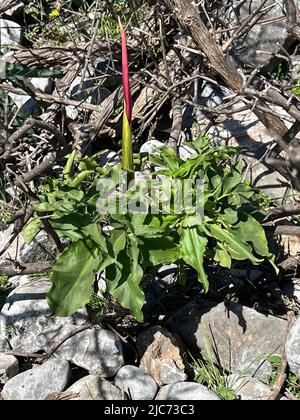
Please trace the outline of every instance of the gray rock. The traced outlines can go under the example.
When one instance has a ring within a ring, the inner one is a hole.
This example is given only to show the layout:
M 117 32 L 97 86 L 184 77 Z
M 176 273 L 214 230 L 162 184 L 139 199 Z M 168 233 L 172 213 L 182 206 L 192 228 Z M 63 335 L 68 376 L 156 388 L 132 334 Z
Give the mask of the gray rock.
M 24 90 L 24 94 L 16 94 L 11 92 L 7 95 L 12 99 L 16 106 L 18 111 L 18 114 L 22 114 L 25 118 L 29 117 L 33 117 L 33 118 L 37 117 L 40 113 L 40 108 L 37 103 L 33 98 L 28 95 L 27 95 Z
M 0 335 L 7 338 L 11 347 L 20 351 L 29 352 L 36 352 L 41 350 L 48 351 L 52 348 L 54 342 L 59 341 L 78 326 L 83 325 L 87 322 L 88 317 L 85 309 L 80 310 L 72 316 L 63 318 L 50 316 L 50 309 L 45 299 L 46 293 L 50 290 L 51 284 L 47 278 L 41 278 L 33 282 L 20 286 L 15 289 L 9 294 L 0 314 Z
M 174 283 L 178 278 L 178 266 L 175 264 L 168 264 L 170 265 L 165 265 L 159 268 L 157 272 L 157 280 L 163 284 L 165 285 L 169 285 Z
M 109 150 L 99 156 L 98 160 L 99 166 L 104 167 L 112 166 L 117 164 L 121 162 L 121 159 L 119 155 L 117 155 L 117 153 L 111 150 Z
M 124 363 L 122 345 L 119 338 L 112 332 L 102 329 L 94 329 L 84 331 L 67 340 L 58 350 L 56 354 L 60 357 L 73 363 L 87 370 L 91 374 L 103 377 L 112 377 L 117 373 Z
M 187 380 L 188 376 L 177 367 L 173 360 L 169 361 L 167 361 L 162 364 L 160 370 L 160 377 L 161 383 L 162 385 L 166 385 L 173 384 L 179 382 L 183 382 Z
M 214 306 L 211 302 L 199 301 L 189 303 L 170 318 L 168 325 L 172 330 L 181 335 L 184 340 L 191 345 L 196 346 L 202 351 L 210 353 L 222 367 L 232 373 L 248 374 L 266 382 L 269 378 L 272 370 L 271 364 L 265 358 L 275 353 L 282 356 L 287 332 L 287 321 L 271 316 L 266 316 L 250 308 L 237 304 L 229 304 L 225 306 L 223 303 Z
M 256 68 L 261 68 L 267 66 L 275 54 L 280 52 L 282 47 L 288 47 L 291 41 L 288 35 L 286 19 L 281 19 L 270 23 L 266 25 L 262 24 L 257 24 L 244 36 L 238 39 L 231 50 L 242 62 L 250 65 Z M 260 6 L 261 0 L 233 0 L 233 8 L 230 8 L 227 24 L 234 26 L 238 24 L 247 17 Z M 273 0 L 269 0 L 262 9 L 261 19 L 271 19 L 280 16 L 285 16 L 284 0 L 279 0 L 275 2 Z M 299 1 L 296 0 L 296 5 L 299 9 Z
M 6 400 L 43 400 L 51 393 L 63 391 L 65 389 L 69 382 L 71 374 L 71 368 L 68 362 L 54 357 L 40 366 L 34 368 L 21 373 L 8 381 L 4 386 L 2 393 L 2 398 Z
M 67 390 L 68 393 L 73 393 L 78 395 L 71 398 L 73 400 L 125 400 L 125 397 L 121 390 L 106 380 L 94 375 L 88 375 L 75 383 L 70 387 Z
M 29 79 L 31 83 L 32 83 L 34 87 L 45 93 L 51 93 L 53 84 L 52 80 L 50 78 L 42 77 L 34 77 L 36 78 L 31 78 Z
M 15 356 L 0 353 L 0 383 L 4 384 L 5 383 L 10 379 L 17 375 L 19 372 L 19 363 Z
M 163 386 L 160 390 L 155 400 L 185 400 L 189 401 L 190 400 L 220 400 L 220 398 L 214 393 L 204 386 L 196 383 L 190 382 L 179 382 L 179 383 Z
M 91 73 L 87 75 L 83 81 L 82 88 L 80 90 L 81 84 L 81 76 L 77 76 L 72 82 L 68 90 L 67 95 L 70 99 L 92 104 L 96 105 L 100 104 L 109 96 L 111 92 L 107 89 L 102 87 L 98 87 L 95 85 L 95 81 L 90 78 L 94 76 L 94 69 L 89 69 Z M 79 116 L 79 112 L 77 108 L 73 106 L 69 105 L 66 108 L 66 114 L 70 119 L 75 120 Z
M 21 40 L 21 35 L 22 31 L 21 27 L 18 23 L 8 20 L 4 19 L 0 19 L 0 32 L 1 46 L 0 44 L 1 51 L 5 45 L 7 45 L 20 44 Z
M 296 82 L 299 80 L 300 76 L 300 55 L 293 55 L 295 56 L 291 56 L 290 71 L 291 71 L 292 79 L 295 83 Z
M 156 151 L 159 149 L 166 146 L 165 144 L 157 140 L 153 139 L 146 142 L 142 145 L 140 149 L 140 153 L 146 153 L 150 155 L 153 155 L 158 152 Z
M 9 345 L 6 339 L 7 338 L 2 337 L 1 333 L 0 336 L 0 352 L 4 352 L 10 349 Z
M 157 153 L 157 150 L 163 147 L 166 147 L 167 145 L 157 140 L 153 139 L 146 142 L 142 145 L 140 149 L 140 153 L 146 153 L 150 155 L 153 155 Z M 185 161 L 187 160 L 193 155 L 197 152 L 189 146 L 183 143 L 179 145 L 179 155 L 181 159 Z
M 154 399 L 158 388 L 157 384 L 151 375 L 146 374 L 144 370 L 135 366 L 127 365 L 121 368 L 117 374 L 114 380 L 114 384 L 117 386 L 128 395 L 129 399 L 134 400 L 150 400 Z
M 37 281 L 30 275 L 17 275 L 19 276 L 14 276 L 9 278 L 8 281 L 9 284 L 14 287 L 18 287 L 22 285 L 25 285 L 34 281 Z
M 179 155 L 182 160 L 186 161 L 192 156 L 196 154 L 197 154 L 197 150 L 196 152 L 194 149 L 187 145 L 183 143 L 179 145 Z
M 17 241 L 17 239 L 11 244 L 7 250 L 0 258 L 0 264 L 7 263 L 6 258 L 9 258 L 9 256 L 12 258 L 19 257 L 19 250 L 22 245 L 23 247 L 24 241 L 21 235 L 20 234 Z M 12 224 L 9 228 L 3 231 L 0 231 L 0 249 L 1 249 L 7 244 L 10 239 L 13 232 L 13 226 Z
M 269 395 L 271 390 L 269 386 L 258 380 L 250 376 L 243 376 L 235 374 L 227 376 L 226 383 L 227 387 L 234 391 L 238 399 L 243 400 L 266 400 Z
M 51 260 L 55 258 L 55 250 L 54 246 L 49 239 L 47 235 L 41 232 L 33 240 L 30 244 L 24 244 L 20 251 L 20 262 L 25 264 L 28 263 L 32 263 L 42 261 L 46 261 Z
M 288 337 L 286 343 L 286 354 L 288 362 L 288 364 L 292 372 L 300 379 L 300 317 L 297 317 L 296 321 L 295 322 L 288 335 Z
M 14 6 L 9 9 L 5 12 L 6 15 L 12 17 L 21 13 L 24 9 L 24 3 L 21 1 Z

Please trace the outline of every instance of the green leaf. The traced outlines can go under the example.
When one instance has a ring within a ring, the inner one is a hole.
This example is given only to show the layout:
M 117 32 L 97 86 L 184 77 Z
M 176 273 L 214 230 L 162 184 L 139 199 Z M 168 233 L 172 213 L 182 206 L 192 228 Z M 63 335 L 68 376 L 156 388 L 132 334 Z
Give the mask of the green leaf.
M 86 214 L 81 214 L 77 212 L 73 212 L 68 214 L 64 214 L 60 215 L 60 212 L 56 212 L 54 217 L 50 221 L 52 226 L 56 232 L 60 237 L 65 237 L 70 239 L 74 241 L 85 238 L 84 232 L 84 228 L 91 223 L 92 219 L 90 215 Z
M 90 224 L 84 228 L 83 227 L 83 232 L 85 236 L 100 246 L 101 250 L 107 253 L 108 251 L 107 249 L 106 238 L 102 233 L 101 227 L 100 223 L 95 222 Z
M 42 223 L 40 219 L 38 218 L 32 218 L 26 225 L 22 232 L 22 235 L 24 239 L 27 244 L 30 244 L 32 241 L 36 236 L 40 230 L 42 225 Z
M 270 255 L 268 247 L 268 244 L 264 229 L 259 222 L 250 215 L 247 215 L 245 221 L 240 221 L 237 225 L 239 231 L 242 239 L 246 242 L 251 242 L 256 253 L 262 256 L 268 256 Z
M 117 261 L 106 269 L 106 277 L 108 281 L 108 285 L 111 295 L 117 299 L 123 307 L 129 309 L 137 321 L 143 322 L 143 315 L 142 308 L 145 303 L 145 298 L 143 290 L 140 287 L 140 283 L 143 277 L 143 270 L 139 263 L 139 249 L 137 239 L 132 235 L 129 237 L 127 250 L 124 250 L 119 253 Z
M 207 292 L 209 288 L 209 284 L 208 279 L 203 266 L 203 261 L 206 248 L 208 242 L 206 238 L 199 233 L 197 228 L 193 227 L 194 228 L 183 228 L 182 233 L 180 240 L 183 256 L 183 260 L 192 267 L 198 272 L 199 280 L 203 285 L 204 291 Z
M 55 203 L 56 204 L 52 204 L 44 202 L 45 203 L 41 203 L 35 204 L 32 206 L 35 211 L 39 213 L 51 212 L 57 210 L 55 209 L 59 209 L 59 204 Z
M 95 274 L 99 269 L 103 258 L 99 249 L 94 246 L 90 240 L 85 242 L 81 240 L 74 243 L 67 248 L 58 256 L 51 275 L 52 287 L 47 296 L 47 301 L 51 309 L 54 316 L 69 316 L 88 303 L 92 292 L 91 287 L 95 280 Z
M 224 247 L 220 244 L 217 247 L 216 252 L 214 258 L 215 261 L 219 263 L 222 267 L 229 268 L 230 270 L 232 261 L 230 256 L 229 254 Z
M 126 246 L 126 231 L 122 229 L 116 229 L 112 231 L 111 230 L 109 238 L 107 240 L 107 244 L 110 245 L 109 255 L 115 259 L 117 259 L 120 252 L 124 250 Z
M 225 175 L 222 180 L 222 193 L 223 195 L 227 195 L 239 185 L 242 181 L 242 176 L 240 171 L 239 164 L 235 165 L 230 168 L 230 172 L 226 174 Z
M 256 265 L 264 261 L 256 258 L 251 251 L 250 246 L 243 242 L 242 238 L 239 235 L 237 231 L 231 230 L 233 231 L 228 231 L 215 224 L 209 224 L 207 226 L 210 232 L 210 235 L 222 243 L 226 244 L 226 248 L 233 259 L 240 260 L 249 260 Z
M 172 238 L 164 237 L 160 238 L 149 238 L 151 239 L 143 238 L 142 240 L 143 244 L 142 251 L 145 262 L 149 261 L 154 266 L 173 263 L 182 258 L 182 254 L 181 247 L 175 244 Z

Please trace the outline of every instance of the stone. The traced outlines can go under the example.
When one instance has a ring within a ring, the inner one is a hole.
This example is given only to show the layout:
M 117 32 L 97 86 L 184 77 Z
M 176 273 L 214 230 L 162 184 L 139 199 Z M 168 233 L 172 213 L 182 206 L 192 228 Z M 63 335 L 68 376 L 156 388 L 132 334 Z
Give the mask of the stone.
M 186 374 L 179 369 L 178 369 L 173 360 L 165 362 L 161 365 L 160 372 L 160 380 L 162 385 L 174 384 L 174 383 L 187 381 L 188 377 L 187 374 Z
M 10 17 L 12 17 L 21 13 L 24 9 L 24 4 L 21 0 L 20 2 L 17 2 L 17 4 L 6 11 L 5 14 Z
M 18 23 L 5 19 L 0 19 L 0 49 L 2 50 L 4 46 L 9 45 L 20 44 L 21 40 L 22 29 L 20 25 Z
M 51 94 L 52 90 L 53 83 L 51 79 L 46 77 L 36 77 L 34 78 L 30 78 L 29 80 L 33 85 L 36 88 L 45 93 Z
M 63 344 L 60 347 L 56 353 L 58 356 L 73 363 L 77 366 L 84 368 L 91 374 L 103 377 L 112 377 L 117 373 L 124 363 L 123 351 L 121 341 L 113 332 L 102 329 L 90 329 L 79 333 L 69 339 Z
M 15 256 L 18 260 L 20 249 L 20 247 L 24 244 L 24 240 L 20 234 L 18 238 L 11 244 L 7 250 L 0 258 L 0 264 L 7 263 L 6 258 L 10 258 L 8 257 L 15 258 Z M 9 228 L 3 231 L 0 231 L 0 249 L 1 249 L 7 244 L 10 239 L 13 232 L 14 227 L 12 224 Z
M 157 272 L 156 280 L 161 283 L 165 285 L 170 285 L 177 281 L 179 272 L 178 267 L 176 264 L 168 264 L 170 265 L 165 265 L 160 267 Z
M 71 369 L 70 364 L 66 361 L 53 357 L 40 366 L 34 368 L 21 373 L 9 380 L 4 386 L 2 392 L 2 398 L 5 400 L 43 400 L 51 393 L 63 391 L 67 386 L 69 382 L 71 374 Z
M 244 63 L 255 68 L 260 68 L 268 66 L 275 54 L 281 52 L 281 47 L 288 48 L 291 42 L 287 29 L 287 20 L 284 18 L 265 24 L 256 24 L 243 36 L 236 40 L 230 51 L 235 56 Z M 226 26 L 232 27 L 237 25 L 246 18 L 261 5 L 261 0 L 234 0 L 232 5 L 229 9 Z M 285 9 L 283 0 L 279 0 L 275 2 L 272 0 L 268 0 L 262 10 L 261 19 L 272 19 L 281 16 L 285 17 Z M 296 7 L 299 8 L 300 1 L 296 0 Z
M 292 372 L 300 379 L 300 317 L 297 318 L 288 335 L 285 348 L 288 364 Z
M 243 400 L 267 400 L 268 397 L 271 391 L 270 387 L 257 379 L 250 376 L 243 376 L 235 374 L 231 374 L 226 379 L 226 386 L 232 390 L 233 390 L 238 399 Z
M 75 77 L 75 78 L 70 85 L 68 90 L 67 95 L 70 99 L 91 104 L 98 105 L 106 99 L 111 93 L 108 89 L 102 87 L 98 87 L 95 85 L 95 81 L 90 78 L 94 76 L 94 69 L 90 69 L 91 74 L 87 74 L 82 84 L 82 89 L 80 89 L 81 85 L 82 77 L 80 76 Z M 70 119 L 74 120 L 79 117 L 79 112 L 77 108 L 69 104 L 66 108 L 66 114 Z
M 6 339 L 7 338 L 2 337 L 1 333 L 0 335 L 0 352 L 5 352 L 9 350 L 10 348 L 8 343 Z
M 75 382 L 72 386 L 68 388 L 66 392 L 72 394 L 76 394 L 78 395 L 70 398 L 72 400 L 125 400 L 124 393 L 117 387 L 110 383 L 110 382 L 95 375 L 88 375 Z
M 13 287 L 18 287 L 22 285 L 25 285 L 34 281 L 35 281 L 33 276 L 31 275 L 19 275 L 15 276 L 8 278 L 7 282 Z
M 232 373 L 254 376 L 264 382 L 268 380 L 272 371 L 272 365 L 265 359 L 273 354 L 282 355 L 287 334 L 287 321 L 273 316 L 267 316 L 245 306 L 237 304 L 227 304 L 221 303 L 217 305 L 211 302 L 198 300 L 188 304 L 178 311 L 169 319 L 167 324 L 169 328 L 181 336 L 186 343 L 212 355 L 223 368 Z
M 10 379 L 17 375 L 19 372 L 19 363 L 16 357 L 12 356 L 13 355 L 8 355 L 1 353 L 0 354 L 0 383 L 4 384 L 5 383 Z
M 142 145 L 140 149 L 140 153 L 145 153 L 151 155 L 153 155 L 158 152 L 157 151 L 159 148 L 167 146 L 165 144 L 157 140 L 153 139 L 146 142 Z
M 151 155 L 157 154 L 157 150 L 163 147 L 166 147 L 167 145 L 157 140 L 153 139 L 146 142 L 142 145 L 140 149 L 140 153 L 145 153 Z M 195 150 L 186 144 L 182 143 L 179 147 L 179 155 L 181 159 L 185 161 L 187 160 L 193 155 L 197 153 Z
M 20 253 L 20 262 L 25 264 L 38 262 L 41 261 L 45 262 L 46 261 L 55 259 L 55 247 L 46 234 L 41 232 L 31 241 L 30 245 L 25 243 L 21 248 Z
M 117 153 L 111 150 L 109 150 L 105 152 L 101 154 L 101 155 L 97 160 L 98 163 L 100 167 L 107 167 L 115 165 L 121 162 L 121 159 L 119 155 L 117 155 Z
M 221 400 L 215 393 L 211 391 L 203 385 L 191 382 L 179 382 L 177 383 L 163 386 L 160 390 L 155 400 L 184 400 L 188 401 L 195 400 Z
M 38 280 L 20 286 L 15 289 L 9 294 L 0 314 L 0 335 L 7 338 L 11 347 L 20 351 L 32 353 L 43 350 L 47 352 L 51 349 L 54 343 L 60 340 L 75 329 L 87 323 L 88 318 L 86 309 L 82 309 L 69 317 L 54 317 L 50 316 L 51 312 L 45 298 L 47 293 L 51 287 L 51 282 L 46 278 L 38 278 Z
M 153 400 L 157 392 L 158 388 L 157 384 L 153 378 L 142 369 L 135 366 L 125 365 L 119 371 L 115 377 L 114 384 L 127 394 L 130 400 Z
M 36 101 L 24 91 L 24 94 L 16 94 L 11 92 L 7 95 L 13 100 L 17 108 L 17 113 L 22 115 L 25 118 L 31 117 L 36 118 L 40 113 L 40 108 Z
M 291 56 L 290 68 L 292 79 L 295 83 L 296 82 L 300 79 L 300 55 L 295 55 Z
M 167 362 L 173 362 L 179 371 L 184 374 L 185 366 L 182 355 L 183 351 L 182 345 L 174 335 L 164 328 L 159 326 L 154 326 L 139 335 L 137 339 L 137 347 L 141 358 L 140 361 L 140 366 L 144 371 L 152 376 L 160 387 L 162 385 L 161 374 L 161 367 Z
M 279 245 L 282 249 L 282 253 L 283 255 L 287 255 L 290 257 L 294 257 L 296 261 L 297 260 L 299 255 L 300 255 L 300 239 L 298 236 L 290 235 L 282 235 L 278 238 L 280 242 Z

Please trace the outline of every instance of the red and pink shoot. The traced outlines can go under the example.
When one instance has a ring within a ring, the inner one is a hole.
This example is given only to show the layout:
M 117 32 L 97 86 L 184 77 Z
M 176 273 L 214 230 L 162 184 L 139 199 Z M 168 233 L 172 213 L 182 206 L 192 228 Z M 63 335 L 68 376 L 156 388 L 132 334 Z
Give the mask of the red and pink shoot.
M 121 36 L 122 44 L 122 74 L 124 97 L 124 108 L 123 119 L 122 142 L 122 163 L 123 169 L 129 172 L 133 172 L 134 168 L 133 162 L 132 139 L 131 123 L 132 119 L 132 102 L 130 85 L 129 78 L 128 56 L 127 51 L 126 33 L 119 17 L 119 24 Z

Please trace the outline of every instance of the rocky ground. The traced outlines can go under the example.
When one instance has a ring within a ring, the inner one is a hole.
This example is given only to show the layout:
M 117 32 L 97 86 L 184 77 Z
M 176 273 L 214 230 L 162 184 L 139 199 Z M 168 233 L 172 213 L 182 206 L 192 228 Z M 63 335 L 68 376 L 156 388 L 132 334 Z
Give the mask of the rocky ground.
M 210 291 L 205 295 L 192 270 L 186 268 L 187 282 L 184 286 L 178 283 L 179 273 L 176 265 L 162 266 L 145 281 L 146 304 L 144 308 L 145 322 L 140 324 L 107 293 L 105 274 L 97 279 L 98 285 L 87 307 L 66 318 L 53 317 L 45 298 L 51 286 L 49 273 L 22 275 L 20 267 L 54 261 L 57 251 L 49 235 L 42 230 L 28 246 L 14 221 L 7 223 L 21 208 L 26 200 L 19 178 L 24 176 L 30 185 L 46 174 L 53 177 L 62 170 L 63 159 L 59 159 L 36 176 L 27 157 L 32 155 L 35 170 L 55 149 L 56 132 L 45 134 L 47 130 L 40 130 L 28 148 L 22 149 L 24 142 L 19 143 L 16 150 L 6 148 L 1 156 L 0 203 L 5 201 L 6 208 L 0 207 L 0 251 L 5 248 L 0 257 L 0 268 L 12 263 L 14 274 L 0 276 L 0 400 L 168 400 L 291 400 L 300 399 L 300 325 L 299 232 L 294 236 L 283 229 L 279 238 L 269 237 L 281 270 L 278 276 L 263 266 L 253 267 L 248 264 L 235 264 L 231 270 L 209 266 Z M 20 124 L 32 117 L 61 128 L 69 145 L 88 156 L 109 146 L 106 154 L 101 156 L 98 166 L 112 165 L 120 160 L 118 139 L 121 131 L 120 114 L 116 112 L 121 103 L 116 94 L 120 81 L 120 74 L 114 70 L 120 55 L 115 43 L 109 44 L 113 51 L 102 45 L 89 50 L 91 61 L 73 60 L 76 41 L 67 39 L 66 50 L 61 52 L 62 38 L 68 36 L 46 26 L 35 35 L 33 24 L 25 38 L 23 15 L 29 5 L 25 2 L 4 0 L 0 15 L 1 52 L 7 63 L 30 66 L 33 54 L 44 67 L 52 72 L 50 76 L 26 77 L 29 82 L 21 87 L 10 82 L 9 101 L 2 106 L 2 113 L 9 107 L 11 119 L 22 115 Z M 263 159 L 274 144 L 274 137 L 254 111 L 254 102 L 242 111 L 242 98 L 236 101 L 228 114 L 212 113 L 227 101 L 233 92 L 211 75 L 209 65 L 204 63 L 209 69 L 198 87 L 193 110 L 189 104 L 192 94 L 182 106 L 183 121 L 181 125 L 179 154 L 184 160 L 192 153 L 184 141 L 195 137 L 204 128 L 216 143 L 247 147 L 241 151 L 240 159 L 244 166 L 247 179 L 279 203 L 298 202 L 298 192 L 293 181 Z M 254 25 L 228 52 L 230 61 L 243 67 L 248 77 L 254 71 L 262 71 L 262 80 L 276 80 L 278 92 L 298 77 L 299 63 L 298 44 L 290 44 L 286 19 L 280 18 L 284 2 L 276 2 L 276 6 L 266 10 L 265 21 L 271 20 L 271 24 Z M 133 123 L 137 133 L 136 150 L 152 154 L 155 147 L 163 146 L 172 128 L 171 100 L 156 107 L 157 91 L 142 83 L 147 68 L 140 71 L 140 85 L 134 96 Z M 198 53 L 191 58 L 189 54 L 197 48 L 188 37 L 177 30 L 174 43 L 186 52 L 185 61 L 194 60 L 194 68 L 199 68 Z M 272 114 L 280 115 L 288 129 L 298 122 L 297 115 L 274 101 L 270 104 Z M 225 17 L 232 27 L 249 14 L 249 2 L 245 1 L 236 14 Z M 136 51 L 140 41 L 132 37 L 129 42 L 131 58 L 138 62 Z M 294 216 L 284 221 L 283 226 L 298 227 L 299 219 Z M 44 55 L 42 46 L 48 38 L 53 42 Z M 93 16 L 87 15 L 81 25 L 94 23 Z M 167 58 L 169 64 L 177 61 L 172 49 Z M 284 72 L 275 59 L 284 55 Z M 63 70 L 63 79 L 56 79 L 53 72 Z M 282 87 L 275 73 L 288 81 Z M 86 42 L 86 37 L 79 32 L 77 42 Z M 69 19 L 67 29 L 74 30 L 74 24 Z M 86 55 L 90 41 L 80 51 Z M 154 106 L 156 111 L 153 120 L 149 112 Z M 12 125 L 14 133 L 21 125 Z M 102 78 L 106 81 L 100 85 L 97 80 Z M 165 96 L 160 90 L 160 101 Z M 93 141 L 98 136 L 97 146 Z

